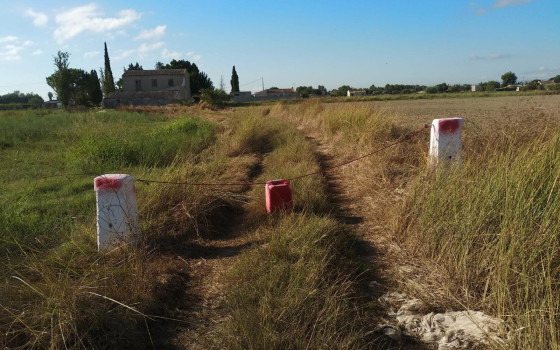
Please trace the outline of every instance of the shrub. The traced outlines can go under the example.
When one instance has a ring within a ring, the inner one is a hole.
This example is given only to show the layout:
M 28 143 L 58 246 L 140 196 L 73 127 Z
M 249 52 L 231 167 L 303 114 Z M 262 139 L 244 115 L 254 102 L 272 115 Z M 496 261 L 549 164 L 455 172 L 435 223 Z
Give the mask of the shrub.
M 205 102 L 213 108 L 220 108 L 224 106 L 226 102 L 230 99 L 229 95 L 224 92 L 223 90 L 219 89 L 200 89 L 200 96 L 201 100 Z

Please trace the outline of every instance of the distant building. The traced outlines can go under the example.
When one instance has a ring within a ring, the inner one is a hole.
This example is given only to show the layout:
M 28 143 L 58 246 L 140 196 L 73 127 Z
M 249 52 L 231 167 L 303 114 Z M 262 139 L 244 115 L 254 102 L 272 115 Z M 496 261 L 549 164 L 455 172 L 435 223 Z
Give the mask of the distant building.
M 237 102 L 245 102 L 253 100 L 253 96 L 251 92 L 252 91 L 240 91 L 238 92 L 234 92 L 230 93 L 230 97 L 232 101 Z
M 269 100 L 290 99 L 298 98 L 301 96 L 296 92 L 295 92 L 293 88 L 287 88 L 285 89 L 267 89 L 253 94 L 253 100 L 257 101 L 260 100 Z
M 61 101 L 55 100 L 44 101 L 44 107 L 47 108 L 63 108 L 63 105 Z
M 288 88 L 290 89 L 267 89 L 260 92 L 255 93 L 254 96 L 257 97 L 285 97 L 296 98 L 300 95 L 296 93 L 293 88 Z
M 113 108 L 119 105 L 163 105 L 171 103 L 189 100 L 191 97 L 189 75 L 186 69 L 166 69 L 162 70 L 129 70 L 125 71 L 122 77 L 123 81 L 123 91 L 115 92 L 108 95 L 103 102 L 106 107 Z
M 471 92 L 475 92 L 480 91 L 480 86 L 478 85 L 471 85 Z
M 348 90 L 347 93 L 347 97 L 360 96 L 366 96 L 366 91 L 364 90 Z

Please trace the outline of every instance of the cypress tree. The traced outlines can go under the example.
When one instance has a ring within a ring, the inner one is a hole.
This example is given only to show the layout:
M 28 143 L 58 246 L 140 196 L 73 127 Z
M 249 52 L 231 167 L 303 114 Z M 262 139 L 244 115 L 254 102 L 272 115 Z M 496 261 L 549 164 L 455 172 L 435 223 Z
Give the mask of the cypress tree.
M 97 73 L 95 70 L 91 70 L 90 75 L 90 81 L 88 85 L 88 94 L 93 105 L 97 106 L 102 102 L 103 96 L 100 86 L 100 81 Z
M 234 65 L 232 71 L 231 86 L 231 92 L 238 92 L 240 91 L 239 86 L 239 79 Z
M 103 92 L 105 96 L 110 93 L 115 91 L 115 85 L 113 76 L 112 71 L 110 66 L 110 62 L 107 48 L 106 41 L 104 44 L 105 54 L 104 52 L 105 64 L 104 71 L 102 75 L 103 75 L 103 79 L 102 84 L 103 88 Z

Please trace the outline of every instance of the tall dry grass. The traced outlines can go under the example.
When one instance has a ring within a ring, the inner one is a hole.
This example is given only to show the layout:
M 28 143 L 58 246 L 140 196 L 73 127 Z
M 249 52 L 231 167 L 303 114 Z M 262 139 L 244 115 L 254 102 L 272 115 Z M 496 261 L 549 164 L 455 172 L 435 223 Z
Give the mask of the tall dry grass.
M 513 330 L 512 345 L 519 348 L 543 348 L 558 349 L 560 301 L 558 283 L 560 279 L 560 252 L 559 231 L 560 196 L 558 190 L 560 167 L 560 134 L 555 133 L 549 138 L 542 136 L 527 144 L 505 140 L 499 147 L 487 148 L 482 155 L 468 157 L 462 167 L 436 172 L 435 177 L 426 177 L 418 184 L 401 212 L 401 239 L 419 254 L 434 259 L 444 266 L 455 285 L 450 288 L 460 292 L 458 298 L 469 307 L 482 309 L 506 320 Z
M 228 318 L 218 331 L 205 339 L 209 347 L 235 349 L 297 349 L 320 348 L 358 349 L 373 346 L 374 338 L 368 327 L 368 319 L 364 317 L 365 304 L 359 304 L 358 284 L 364 276 L 362 266 L 355 259 L 357 244 L 357 238 L 334 218 L 325 179 L 321 174 L 295 180 L 291 183 L 294 197 L 294 212 L 265 215 L 263 186 L 253 188 L 248 194 L 251 200 L 246 207 L 248 220 L 253 226 L 249 234 L 254 235 L 261 244 L 244 251 L 225 277 L 228 285 L 225 302 Z M 286 179 L 318 171 L 320 167 L 314 145 L 310 144 L 303 133 L 287 122 L 274 118 L 274 114 L 285 107 L 278 106 L 269 111 L 264 108 L 251 108 L 240 111 L 238 117 L 245 123 L 258 127 L 242 127 L 232 138 L 233 145 L 245 145 L 239 140 L 256 140 L 259 147 L 264 147 L 262 166 L 255 180 L 264 181 L 281 178 Z M 252 149 L 246 145 L 237 149 Z
M 510 345 L 514 348 L 532 349 L 559 348 L 558 338 L 559 314 L 558 282 L 560 278 L 558 184 L 560 174 L 558 152 L 558 113 L 547 107 L 551 100 L 542 105 L 526 97 L 489 116 L 478 110 L 480 117 L 468 116 L 463 130 L 464 164 L 459 169 L 437 172 L 436 177 L 426 169 L 428 134 L 340 170 L 349 181 L 345 186 L 351 198 L 359 198 L 377 232 L 390 235 L 407 248 L 408 258 L 439 265 L 441 275 L 438 281 L 428 281 L 427 287 L 436 286 L 444 288 L 451 298 L 443 304 L 479 309 L 504 319 L 512 331 Z M 314 100 L 298 106 L 283 106 L 273 109 L 279 117 L 288 119 L 313 131 L 332 152 L 346 159 L 375 148 L 415 129 L 413 124 L 394 113 L 386 113 L 368 104 L 323 105 Z M 465 100 L 466 109 L 472 103 Z M 446 114 L 434 110 L 435 115 Z

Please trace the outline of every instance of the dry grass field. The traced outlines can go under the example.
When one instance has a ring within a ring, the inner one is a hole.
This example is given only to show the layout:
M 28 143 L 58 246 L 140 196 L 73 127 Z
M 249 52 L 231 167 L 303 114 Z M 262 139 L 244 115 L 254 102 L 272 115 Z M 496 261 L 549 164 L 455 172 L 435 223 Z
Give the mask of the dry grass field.
M 388 316 L 377 298 L 387 291 L 398 291 L 424 300 L 431 311 L 472 309 L 503 319 L 509 344 L 492 344 L 495 348 L 559 349 L 560 281 L 560 175 L 560 95 L 327 103 L 312 98 L 297 104 L 239 107 L 214 112 L 194 107 L 130 108 L 117 112 L 0 114 L 0 155 L 7 181 L 0 202 L 7 209 L 0 213 L 1 278 L 0 289 L 0 346 L 7 348 L 88 348 L 369 349 L 422 349 L 427 346 L 408 336 L 398 343 L 384 336 L 378 327 Z M 137 184 L 144 241 L 142 247 L 105 255 L 96 251 L 92 178 L 97 173 L 128 172 L 137 177 L 174 181 L 217 182 L 260 182 L 318 172 L 293 181 L 294 212 L 275 215 L 265 214 L 263 186 L 208 187 Z M 401 140 L 435 118 L 464 117 L 462 168 L 435 173 L 426 167 L 429 133 L 425 131 L 384 151 L 337 169 L 327 169 Z M 70 172 L 88 174 L 84 176 L 39 177 Z M 92 130 L 107 132 L 101 139 Z
M 558 178 L 559 174 L 558 143 L 560 115 L 560 96 L 545 96 L 523 97 L 509 97 L 402 101 L 325 105 L 308 102 L 306 107 L 292 107 L 282 116 L 307 129 L 320 138 L 324 148 L 339 160 L 346 160 L 373 149 L 436 118 L 461 117 L 465 119 L 463 134 L 464 165 L 455 171 L 433 174 L 426 166 L 429 139 L 427 133 L 410 142 L 342 169 L 333 176 L 346 200 L 345 206 L 352 214 L 365 220 L 355 228 L 379 252 L 372 259 L 374 270 L 386 281 L 385 288 L 406 292 L 430 303 L 434 310 L 482 310 L 505 320 L 509 330 L 510 343 L 506 345 L 495 344 L 497 348 L 544 349 L 558 349 L 560 301 L 558 297 L 560 273 Z M 348 124 L 341 123 L 333 134 L 333 120 L 353 120 Z M 389 134 L 380 132 L 379 127 L 388 128 Z M 361 114 L 366 123 L 358 123 Z
M 500 120 L 504 123 L 517 122 L 524 117 L 540 121 L 544 118 L 560 119 L 560 95 L 537 95 L 535 96 L 512 96 L 494 97 L 451 99 L 413 100 L 405 100 L 381 102 L 373 102 L 375 107 L 396 117 L 412 123 L 430 121 L 436 118 L 461 117 L 483 125 L 485 120 Z

